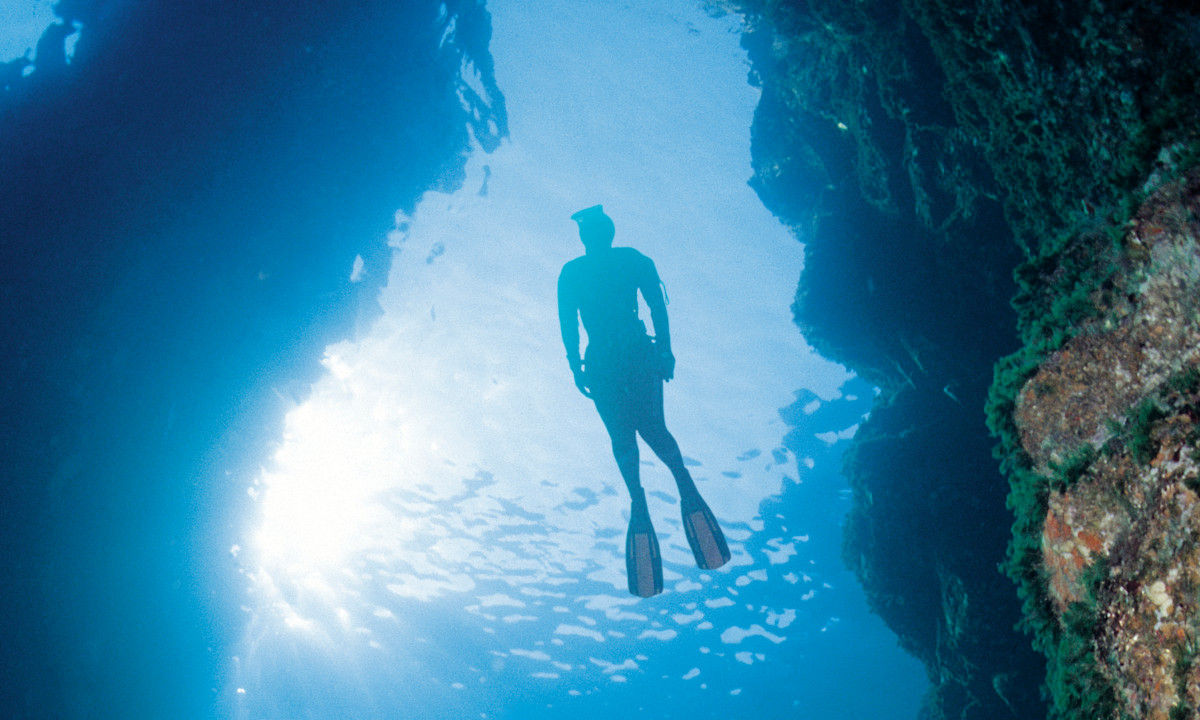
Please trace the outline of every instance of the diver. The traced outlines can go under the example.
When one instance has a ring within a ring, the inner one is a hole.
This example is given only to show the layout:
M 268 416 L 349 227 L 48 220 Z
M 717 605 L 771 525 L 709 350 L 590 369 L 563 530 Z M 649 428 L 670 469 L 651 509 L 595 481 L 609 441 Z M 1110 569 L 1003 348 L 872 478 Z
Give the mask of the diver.
M 731 558 L 722 531 L 687 471 L 678 444 L 665 426 L 662 383 L 673 378 L 675 359 L 672 352 L 665 299 L 658 273 L 652 260 L 631 247 L 612 247 L 616 226 L 599 204 L 573 214 L 586 253 L 564 265 L 558 280 L 558 304 L 561 335 L 576 386 L 584 396 L 592 399 L 611 439 L 613 455 L 631 498 L 630 523 L 626 539 L 626 561 L 629 592 L 645 598 L 663 591 L 660 553 L 639 475 L 638 434 L 670 470 L 680 491 L 684 530 L 699 568 L 715 570 Z M 638 315 L 637 295 L 640 291 L 650 311 L 655 336 L 651 339 Z M 579 320 L 587 334 L 586 352 L 581 359 Z

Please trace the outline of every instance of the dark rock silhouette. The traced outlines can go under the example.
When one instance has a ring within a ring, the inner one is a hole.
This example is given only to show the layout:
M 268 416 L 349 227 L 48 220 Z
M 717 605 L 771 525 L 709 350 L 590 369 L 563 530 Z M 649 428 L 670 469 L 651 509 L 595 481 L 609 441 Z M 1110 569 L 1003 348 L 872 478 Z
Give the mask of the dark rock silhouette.
M 14 717 L 199 717 L 215 706 L 243 619 L 234 612 L 244 585 L 228 552 L 247 513 L 246 484 L 278 433 L 287 398 L 299 398 L 318 371 L 321 349 L 370 313 L 390 255 L 384 239 L 397 208 L 409 209 L 426 189 L 459 171 L 475 123 L 504 132 L 502 97 L 474 95 L 465 110 L 457 72 L 491 67 L 486 45 L 489 17 L 478 2 L 287 3 L 283 2 L 118 3 L 63 0 L 57 11 L 67 20 L 48 29 L 29 92 L 6 92 L 0 124 L 0 329 L 7 351 L 0 363 L 0 464 L 6 471 L 0 494 L 0 582 L 7 588 L 0 620 L 0 656 L 8 672 L 0 703 Z M 74 21 L 82 27 L 68 71 L 38 85 Z M 364 258 L 365 281 L 346 281 L 356 254 Z M 458 18 L 470 35 L 435 31 Z

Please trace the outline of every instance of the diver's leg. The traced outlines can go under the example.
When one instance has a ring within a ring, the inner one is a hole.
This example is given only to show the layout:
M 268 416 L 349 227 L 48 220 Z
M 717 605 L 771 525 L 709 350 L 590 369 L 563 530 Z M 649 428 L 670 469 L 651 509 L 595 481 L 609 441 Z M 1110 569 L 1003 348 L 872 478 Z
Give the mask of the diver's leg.
M 601 388 L 599 392 L 593 385 L 593 398 L 610 437 L 614 456 L 631 497 L 630 520 L 626 538 L 626 565 L 628 589 L 631 594 L 640 597 L 651 597 L 662 592 L 663 584 L 661 557 L 658 542 L 649 514 L 644 491 L 640 485 L 639 470 L 639 456 L 635 422 L 631 404 L 624 388 Z
M 626 405 L 616 393 L 609 393 L 602 389 L 594 389 L 593 399 L 610 438 L 613 454 L 622 478 L 626 485 L 634 505 L 641 509 L 645 508 L 645 494 L 640 484 L 639 451 L 637 443 L 636 428 Z
M 630 427 L 623 428 L 616 434 L 610 429 L 613 453 L 620 473 L 628 489 L 632 503 L 640 508 L 644 508 L 646 503 L 644 491 L 640 484 L 639 461 L 639 452 L 635 431 Z
M 653 388 L 647 388 L 643 395 L 642 412 L 639 416 L 638 430 L 646 442 L 671 470 L 679 489 L 682 521 L 684 530 L 698 567 L 705 569 L 715 569 L 724 565 L 730 558 L 728 547 L 720 526 L 711 510 L 700 495 L 685 466 L 677 443 L 666 427 L 662 407 L 662 383 L 656 379 Z
M 695 490 L 694 482 L 684 463 L 681 452 L 676 441 L 663 424 L 659 426 L 642 427 L 640 433 L 647 444 L 670 470 L 681 493 Z
M 642 408 L 638 424 L 638 432 L 651 449 L 671 471 L 681 494 L 695 491 L 695 485 L 684 463 L 678 443 L 666 427 L 663 406 L 663 382 L 657 378 L 643 385 Z

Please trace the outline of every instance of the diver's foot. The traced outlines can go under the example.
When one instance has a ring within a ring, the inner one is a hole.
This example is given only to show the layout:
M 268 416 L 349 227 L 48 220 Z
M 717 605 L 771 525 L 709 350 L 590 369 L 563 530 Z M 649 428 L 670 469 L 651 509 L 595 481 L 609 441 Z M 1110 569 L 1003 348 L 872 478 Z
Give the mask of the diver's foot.
M 698 492 L 682 493 L 681 502 L 681 510 L 684 529 L 698 567 L 702 569 L 716 569 L 724 565 L 731 557 L 722 530 L 711 511 Z
M 693 479 L 687 471 L 682 465 L 676 470 L 672 470 L 673 476 L 680 494 L 681 498 L 691 495 L 698 495 L 698 490 Z
M 643 499 L 638 510 L 638 504 L 635 500 L 626 541 L 626 556 L 628 588 L 630 593 L 639 597 L 651 597 L 662 592 L 663 586 L 661 560 L 658 542 Z
M 699 494 L 698 490 L 694 482 L 690 478 L 684 481 L 676 481 L 679 495 L 682 500 L 690 496 L 698 496 Z
M 631 505 L 630 512 L 631 520 L 636 517 L 645 517 L 649 522 L 649 515 L 646 497 L 644 491 L 640 490 L 635 493 L 631 493 Z

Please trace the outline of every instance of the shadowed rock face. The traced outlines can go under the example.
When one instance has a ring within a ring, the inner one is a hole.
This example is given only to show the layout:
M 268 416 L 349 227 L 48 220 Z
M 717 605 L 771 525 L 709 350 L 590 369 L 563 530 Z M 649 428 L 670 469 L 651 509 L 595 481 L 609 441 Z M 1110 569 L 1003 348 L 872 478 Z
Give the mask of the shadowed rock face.
M 6 474 L 0 510 L 0 581 L 9 589 L 0 626 L 7 678 L 0 704 L 17 716 L 70 717 L 114 714 L 125 717 L 197 717 L 208 711 L 238 618 L 221 614 L 238 606 L 236 571 L 213 560 L 226 556 L 245 501 L 241 472 L 260 459 L 290 404 L 319 367 L 320 349 L 372 314 L 371 299 L 387 275 L 387 233 L 397 208 L 409 209 L 426 188 L 456 186 L 471 135 L 491 149 L 505 132 L 505 115 L 487 51 L 491 20 L 478 2 L 283 3 L 279 2 L 157 3 L 65 1 L 57 5 L 82 27 L 72 64 L 7 80 L 0 101 L 0 308 L 5 345 L 0 400 L 5 409 L 0 458 Z M 359 256 L 361 282 L 349 282 Z
M 982 410 L 995 359 L 1017 346 L 1008 300 L 1013 289 L 1008 275 L 1019 257 L 996 204 L 913 183 L 925 171 L 911 165 L 904 120 L 892 111 L 908 106 L 926 130 L 951 124 L 950 110 L 934 91 L 940 72 L 916 26 L 888 3 L 816 4 L 808 9 L 744 3 L 750 14 L 744 40 L 763 93 L 753 129 L 754 186 L 769 208 L 793 227 L 805 246 L 805 268 L 793 310 L 807 340 L 824 355 L 845 363 L 883 390 L 868 419 L 860 428 L 844 465 L 856 499 L 845 525 L 844 559 L 861 580 L 873 608 L 897 634 L 901 645 L 927 665 L 932 686 L 926 709 L 935 717 L 1031 717 L 1039 714 L 1040 661 L 1015 626 L 1020 608 L 1009 581 L 996 569 L 1004 556 L 1010 518 L 1004 504 L 1004 482 L 994 464 Z M 954 214 L 958 202 L 972 204 L 970 221 Z M 972 242 L 957 242 L 948 229 L 972 235 Z

